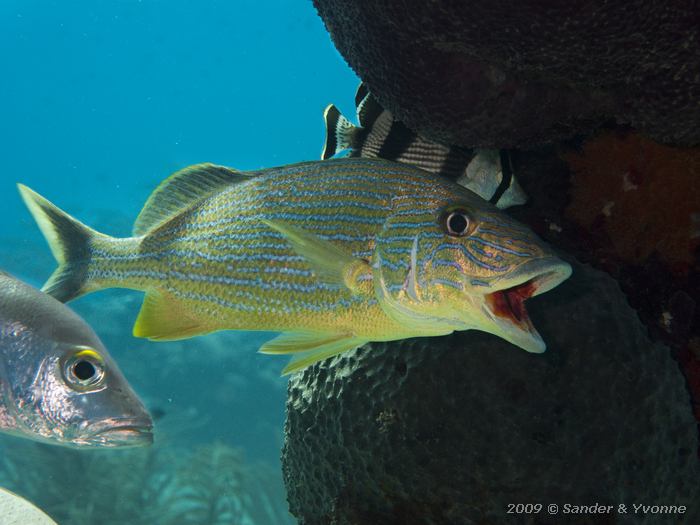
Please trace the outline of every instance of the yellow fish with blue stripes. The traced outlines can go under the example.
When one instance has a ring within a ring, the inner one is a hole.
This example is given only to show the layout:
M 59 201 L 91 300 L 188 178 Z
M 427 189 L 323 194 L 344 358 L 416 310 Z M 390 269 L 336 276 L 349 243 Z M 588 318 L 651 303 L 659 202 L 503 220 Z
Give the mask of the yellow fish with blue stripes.
M 114 238 L 92 230 L 25 186 L 18 187 L 60 265 L 42 289 L 63 302 L 103 288 L 119 287 L 146 291 L 145 299 L 133 330 L 134 335 L 155 340 L 181 339 L 225 329 L 282 331 L 281 335 L 262 346 L 262 353 L 293 355 L 285 374 L 369 342 L 448 334 L 456 330 L 476 329 L 493 333 L 530 352 L 543 352 L 546 346 L 527 315 L 524 300 L 555 287 L 569 276 L 572 269 L 530 231 L 466 188 L 415 167 L 378 159 L 347 158 L 309 162 L 248 172 L 211 164 L 194 165 L 172 175 L 155 190 L 136 220 L 131 238 Z

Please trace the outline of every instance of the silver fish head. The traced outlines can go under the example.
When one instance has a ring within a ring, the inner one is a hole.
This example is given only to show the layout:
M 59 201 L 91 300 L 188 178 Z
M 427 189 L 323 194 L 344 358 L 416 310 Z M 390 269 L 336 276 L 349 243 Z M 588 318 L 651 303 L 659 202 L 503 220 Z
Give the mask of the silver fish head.
M 7 276 L 0 276 L 0 311 L 1 317 L 0 358 L 0 426 L 2 430 L 15 435 L 60 445 L 80 447 L 116 447 L 149 445 L 153 441 L 151 416 L 148 412 L 92 329 L 65 305 L 19 281 L 7 285 Z
M 545 343 L 528 316 L 524 303 L 528 299 L 552 289 L 570 276 L 572 269 L 532 232 L 469 190 L 451 185 L 449 191 L 429 198 L 416 207 L 401 209 L 390 219 L 377 243 L 374 265 L 379 271 L 374 287 L 386 312 L 405 325 L 414 327 L 424 335 L 448 333 L 454 330 L 476 329 L 495 334 L 529 352 L 539 353 L 545 351 Z

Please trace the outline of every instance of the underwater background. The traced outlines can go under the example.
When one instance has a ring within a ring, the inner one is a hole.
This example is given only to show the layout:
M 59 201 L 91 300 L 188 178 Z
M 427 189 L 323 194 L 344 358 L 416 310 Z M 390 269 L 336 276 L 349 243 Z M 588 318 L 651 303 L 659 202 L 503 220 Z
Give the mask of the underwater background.
M 193 163 L 213 162 L 245 170 L 319 158 L 324 136 L 322 110 L 331 100 L 349 114 L 358 80 L 333 46 L 311 2 L 293 0 L 192 2 L 188 1 L 7 1 L 0 2 L 0 43 L 3 80 L 0 84 L 0 147 L 4 164 L 0 178 L 0 268 L 38 287 L 56 267 L 50 251 L 15 190 L 17 181 L 31 186 L 83 222 L 107 234 L 125 237 L 150 192 L 171 173 Z M 156 441 L 152 448 L 125 450 L 74 450 L 0 436 L 0 484 L 28 498 L 63 525 L 127 523 L 198 524 L 235 523 L 259 525 L 293 523 L 286 506 L 280 464 L 287 379 L 278 376 L 287 359 L 260 355 L 255 351 L 270 334 L 250 332 L 226 332 L 179 342 L 152 343 L 130 335 L 143 295 L 135 291 L 109 290 L 76 300 L 70 305 L 94 328 L 156 419 Z
M 700 96 L 700 12 L 693 1 L 616 3 L 600 0 L 547 7 L 535 0 L 518 3 L 384 0 L 154 1 L 6 1 L 0 2 L 0 150 L 4 163 L 0 178 L 0 269 L 39 287 L 55 268 L 54 258 L 15 186 L 21 181 L 99 232 L 125 237 L 148 196 L 171 172 L 207 161 L 247 171 L 320 158 L 325 132 L 322 112 L 329 102 L 354 120 L 353 95 L 360 78 L 391 124 L 384 137 L 372 124 L 384 155 L 404 154 L 423 139 L 449 146 L 448 160 L 488 151 L 498 160 L 496 176 L 517 181 L 528 201 L 504 211 L 553 248 L 574 270 L 567 282 L 526 303 L 549 348 L 543 355 L 522 352 L 498 336 L 471 330 L 440 337 L 370 343 L 283 379 L 279 376 L 288 359 L 255 352 L 271 333 L 230 331 L 184 341 L 154 343 L 130 335 L 144 295 L 129 290 L 103 290 L 69 304 L 95 329 L 153 415 L 156 438 L 153 447 L 127 450 L 73 450 L 0 435 L 0 483 L 43 509 L 61 524 L 293 524 L 340 524 L 461 525 L 513 523 L 635 524 L 700 523 L 698 441 L 700 414 Z M 566 504 L 585 509 L 563 522 Z M 618 510 L 626 505 L 647 506 L 641 513 Z M 584 511 L 607 504 L 611 512 Z

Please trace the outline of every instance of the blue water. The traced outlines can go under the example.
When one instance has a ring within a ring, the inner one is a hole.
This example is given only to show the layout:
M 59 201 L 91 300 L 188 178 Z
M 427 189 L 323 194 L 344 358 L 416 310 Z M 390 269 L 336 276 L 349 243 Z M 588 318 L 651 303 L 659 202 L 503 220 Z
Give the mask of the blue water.
M 0 150 L 3 154 L 0 181 L 0 268 L 39 286 L 55 267 L 51 254 L 16 192 L 15 182 L 27 184 L 94 229 L 116 236 L 129 236 L 132 222 L 152 189 L 172 172 L 192 163 L 213 162 L 245 170 L 319 158 L 324 136 L 322 110 L 330 101 L 352 115 L 352 97 L 358 81 L 336 50 L 309 0 L 250 1 L 118 0 L 109 1 L 0 1 L 0 40 L 2 75 L 0 86 Z M 70 304 L 93 325 L 137 391 L 158 417 L 156 449 L 188 452 L 215 442 L 242 450 L 247 464 L 268 466 L 281 483 L 279 456 L 282 442 L 286 380 L 278 377 L 285 360 L 255 353 L 265 333 L 231 332 L 181 342 L 153 343 L 131 337 L 131 328 L 139 308 L 141 293 L 110 289 L 78 300 Z M 13 465 L 44 472 L 41 483 L 57 487 L 73 482 L 45 462 L 42 449 L 27 459 L 38 445 L 2 436 L 3 463 L 0 467 L 0 481 Z M 50 489 L 15 475 L 13 489 L 35 499 Z M 83 523 L 74 515 L 58 509 L 54 514 L 63 523 Z M 75 458 L 73 451 L 52 447 L 52 458 Z M 75 499 L 75 506 L 100 495 L 86 493 Z M 42 501 L 50 510 L 59 508 L 55 502 Z

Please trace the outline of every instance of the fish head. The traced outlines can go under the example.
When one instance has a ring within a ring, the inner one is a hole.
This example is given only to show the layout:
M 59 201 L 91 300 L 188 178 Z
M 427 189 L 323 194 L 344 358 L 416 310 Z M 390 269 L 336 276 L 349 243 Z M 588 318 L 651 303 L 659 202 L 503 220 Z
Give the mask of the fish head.
M 153 441 L 151 416 L 122 374 L 117 365 L 93 332 L 82 338 L 65 338 L 66 332 L 71 332 L 70 326 L 63 325 L 49 330 L 54 333 L 30 333 L 21 346 L 21 355 L 14 354 L 17 359 L 4 363 L 3 372 L 7 380 L 3 394 L 4 409 L 15 423 L 10 433 L 40 441 L 72 447 L 121 447 L 150 445 Z
M 390 218 L 377 242 L 374 258 L 376 292 L 384 310 L 402 324 L 415 327 L 419 335 L 436 335 L 457 330 L 477 329 L 497 335 L 529 352 L 539 353 L 545 351 L 545 343 L 528 316 L 524 303 L 528 299 L 552 289 L 570 276 L 571 268 L 531 231 L 471 191 L 451 184 L 449 190 L 403 209 L 397 208 L 397 213 Z

